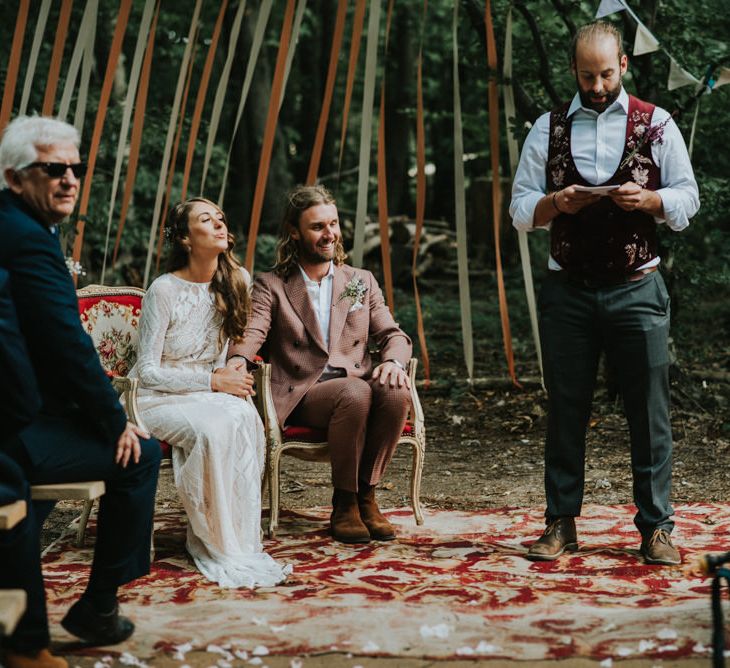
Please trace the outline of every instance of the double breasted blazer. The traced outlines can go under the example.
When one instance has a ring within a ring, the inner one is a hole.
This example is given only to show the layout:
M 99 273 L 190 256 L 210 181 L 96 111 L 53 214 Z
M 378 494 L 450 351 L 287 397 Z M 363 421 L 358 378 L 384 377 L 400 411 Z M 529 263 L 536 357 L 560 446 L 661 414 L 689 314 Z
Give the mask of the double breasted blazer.
M 246 328 L 243 342 L 229 346 L 228 356 L 239 355 L 251 361 L 265 343 L 267 360 L 272 366 L 272 392 L 278 418 L 282 426 L 293 410 L 320 377 L 326 365 L 343 369 L 347 376 L 368 379 L 374 367 L 368 344 L 379 350 L 380 360 L 395 359 L 406 366 L 412 351 L 411 339 L 398 327 L 386 305 L 376 279 L 369 271 L 344 265 L 334 268 L 328 350 L 321 333 L 320 326 L 303 278 L 298 268 L 285 278 L 273 272 L 260 274 L 255 279 L 252 292 L 252 312 Z M 356 290 L 363 294 L 359 303 L 352 295 Z

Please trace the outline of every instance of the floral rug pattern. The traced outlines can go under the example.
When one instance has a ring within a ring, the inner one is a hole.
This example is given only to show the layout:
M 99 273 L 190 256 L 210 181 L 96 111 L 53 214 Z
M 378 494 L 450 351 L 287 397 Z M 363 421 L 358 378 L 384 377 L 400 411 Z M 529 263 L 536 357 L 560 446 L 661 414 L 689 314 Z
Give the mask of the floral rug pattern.
M 201 578 L 184 552 L 185 520 L 180 507 L 157 509 L 155 540 L 157 555 L 150 575 L 121 589 L 122 610 L 136 621 L 138 631 L 128 642 L 113 649 L 146 659 L 162 653 L 182 659 L 191 648 L 228 647 L 240 653 L 300 655 L 333 651 L 357 655 L 438 658 L 470 657 L 533 660 L 579 656 L 601 659 L 708 656 L 711 632 L 710 581 L 690 574 L 684 568 L 645 566 L 638 555 L 639 536 L 632 524 L 632 506 L 588 506 L 578 521 L 580 550 L 555 562 L 529 562 L 523 557 L 527 547 L 542 531 L 540 510 L 508 508 L 475 512 L 428 510 L 425 525 L 417 528 L 408 508 L 386 513 L 398 528 L 398 541 L 352 547 L 334 543 L 327 534 L 328 509 L 284 514 L 278 536 L 264 545 L 276 559 L 294 565 L 294 574 L 281 586 L 253 591 L 222 589 Z M 86 548 L 73 548 L 72 528 L 45 551 L 44 566 L 54 642 L 71 641 L 57 623 L 85 586 L 94 532 L 92 520 Z M 675 538 L 686 564 L 707 553 L 730 550 L 730 504 L 695 503 L 677 507 Z

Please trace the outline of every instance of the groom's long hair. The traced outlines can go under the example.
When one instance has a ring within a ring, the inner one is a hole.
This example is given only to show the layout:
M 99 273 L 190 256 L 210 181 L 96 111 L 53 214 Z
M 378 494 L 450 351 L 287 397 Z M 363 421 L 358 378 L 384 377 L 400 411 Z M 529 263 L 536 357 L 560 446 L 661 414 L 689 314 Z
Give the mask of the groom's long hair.
M 328 189 L 321 185 L 308 186 L 300 185 L 288 193 L 279 239 L 276 250 L 276 260 L 273 271 L 282 278 L 288 277 L 296 268 L 299 262 L 299 250 L 298 241 L 291 236 L 292 229 L 298 229 L 301 213 L 314 206 L 322 204 L 329 204 L 336 205 L 336 201 Z M 336 267 L 342 265 L 347 257 L 340 237 L 336 243 L 333 261 Z

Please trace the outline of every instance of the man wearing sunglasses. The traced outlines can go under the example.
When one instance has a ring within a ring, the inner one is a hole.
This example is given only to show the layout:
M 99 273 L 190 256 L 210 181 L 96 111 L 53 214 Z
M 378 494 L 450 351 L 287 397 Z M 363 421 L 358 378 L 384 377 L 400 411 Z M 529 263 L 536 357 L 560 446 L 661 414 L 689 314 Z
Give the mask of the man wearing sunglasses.
M 91 340 L 81 327 L 75 291 L 54 227 L 73 213 L 85 168 L 79 157 L 79 136 L 74 127 L 54 119 L 36 116 L 17 118 L 7 126 L 0 142 L 0 269 L 7 271 L 20 330 L 24 339 L 42 399 L 39 415 L 13 439 L 1 443 L 0 449 L 20 466 L 30 484 L 57 483 L 103 479 L 107 490 L 101 500 L 94 558 L 86 590 L 61 621 L 65 629 L 88 643 L 106 645 L 120 642 L 132 635 L 134 623 L 119 614 L 117 587 L 148 573 L 153 509 L 160 455 L 159 444 L 127 420 L 118 398 L 103 370 Z M 65 668 L 66 662 L 47 653 L 49 639 L 43 588 L 28 588 L 28 609 L 12 636 L 6 640 L 4 663 L 9 668 Z M 37 506 L 34 513 L 40 527 L 50 508 Z M 0 564 L 10 557 L 0 549 Z

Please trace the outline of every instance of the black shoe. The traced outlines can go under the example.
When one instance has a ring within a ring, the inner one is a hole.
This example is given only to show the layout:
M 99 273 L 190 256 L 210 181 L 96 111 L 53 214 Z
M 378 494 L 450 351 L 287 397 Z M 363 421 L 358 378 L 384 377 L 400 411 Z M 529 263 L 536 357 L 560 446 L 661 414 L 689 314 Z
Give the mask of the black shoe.
M 135 627 L 131 620 L 119 614 L 119 608 L 118 603 L 110 613 L 99 613 L 87 599 L 81 598 L 71 607 L 61 622 L 64 629 L 73 635 L 92 645 L 110 645 L 120 643 L 127 639 L 133 634 Z

